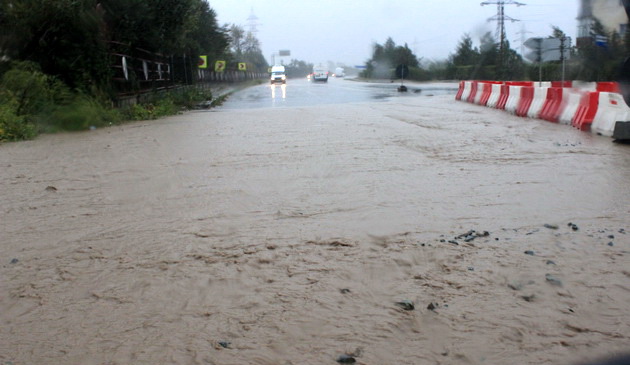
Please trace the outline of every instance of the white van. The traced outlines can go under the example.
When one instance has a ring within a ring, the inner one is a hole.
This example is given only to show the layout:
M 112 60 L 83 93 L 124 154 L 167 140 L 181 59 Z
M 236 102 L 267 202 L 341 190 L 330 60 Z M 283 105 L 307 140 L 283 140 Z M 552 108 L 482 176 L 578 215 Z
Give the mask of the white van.
M 327 68 L 321 66 L 317 66 L 313 68 L 313 73 L 312 80 L 315 81 L 327 82 L 328 80 L 328 75 L 329 73 Z
M 280 83 L 285 84 L 286 80 L 285 68 L 286 67 L 279 65 L 271 67 L 271 71 L 270 82 L 272 84 L 276 83 Z

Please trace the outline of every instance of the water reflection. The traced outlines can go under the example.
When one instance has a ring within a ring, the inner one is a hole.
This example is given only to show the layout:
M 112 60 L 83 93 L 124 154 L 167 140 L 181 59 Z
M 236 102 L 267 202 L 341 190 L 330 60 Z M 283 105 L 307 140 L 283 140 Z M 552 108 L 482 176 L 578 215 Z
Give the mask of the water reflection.
M 286 99 L 286 89 L 287 85 L 286 84 L 282 84 L 280 85 L 281 91 L 282 99 Z M 276 86 L 278 85 L 272 84 L 270 85 L 271 91 L 271 95 L 272 99 L 275 99 L 276 97 Z

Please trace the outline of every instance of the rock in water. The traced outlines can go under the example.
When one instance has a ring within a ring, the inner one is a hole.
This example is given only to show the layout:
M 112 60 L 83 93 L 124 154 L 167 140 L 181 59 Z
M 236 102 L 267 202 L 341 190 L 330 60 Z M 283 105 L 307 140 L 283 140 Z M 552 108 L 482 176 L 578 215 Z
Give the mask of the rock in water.
M 344 354 L 338 357 L 336 361 L 339 363 L 343 364 L 347 364 L 356 363 L 356 359 L 352 356 L 351 356 Z
M 402 300 L 404 301 L 396 302 L 396 305 L 403 309 L 404 310 L 410 311 L 415 309 L 414 303 L 412 301 L 408 300 Z

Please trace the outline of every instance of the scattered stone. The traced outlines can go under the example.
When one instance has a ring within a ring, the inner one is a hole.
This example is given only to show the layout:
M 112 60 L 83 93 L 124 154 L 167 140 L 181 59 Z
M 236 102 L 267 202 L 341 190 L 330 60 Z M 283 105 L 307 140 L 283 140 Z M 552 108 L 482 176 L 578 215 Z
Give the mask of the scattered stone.
M 231 342 L 225 341 L 219 341 L 218 344 L 222 347 L 228 349 L 231 344 Z
M 433 311 L 437 308 L 437 304 L 434 304 L 432 301 L 427 307 L 427 309 Z
M 345 364 L 356 363 L 356 359 L 352 356 L 344 354 L 338 357 L 336 361 L 339 363 Z
M 517 291 L 519 291 L 523 288 L 523 284 L 519 283 L 509 283 L 508 286 L 511 289 Z
M 613 242 L 608 242 L 608 246 L 612 246 L 610 247 L 614 246 L 614 243 Z
M 462 239 L 466 242 L 470 242 L 479 237 L 487 237 L 491 234 L 488 231 L 478 232 L 474 230 L 470 230 L 467 232 L 459 235 L 454 238 L 457 239 Z
M 409 311 L 414 310 L 415 308 L 414 304 L 412 301 L 408 300 L 402 300 L 404 301 L 396 302 L 395 304 L 404 310 Z
M 562 281 L 550 274 L 546 274 L 545 276 L 547 283 L 548 281 L 551 285 L 558 286 L 563 286 Z
M 575 231 L 579 230 L 579 228 L 576 224 L 569 222 L 568 224 L 569 228 L 570 226 L 572 230 Z
M 19 262 L 20 261 L 16 258 L 13 258 L 10 262 L 11 264 L 15 264 Z
M 568 308 L 568 309 L 571 313 L 575 313 L 573 309 L 572 308 Z
M 447 241 L 444 239 L 440 239 L 441 244 L 442 243 L 445 243 Z
M 609 240 L 610 239 L 614 239 L 615 237 L 615 236 L 611 234 L 612 235 L 608 235 Z
M 450 240 L 447 242 L 455 245 L 459 245 L 459 244 L 458 242 L 453 240 Z
M 468 271 L 474 271 L 474 267 L 470 266 L 468 267 Z
M 555 230 L 559 228 L 558 225 L 552 224 L 544 224 L 544 227 L 549 229 L 553 229 Z
M 546 263 L 548 265 L 556 265 L 556 263 L 552 260 L 547 260 Z
M 622 234 L 625 234 L 625 232 L 626 234 L 625 229 L 621 228 L 618 232 Z
M 499 241 L 499 238 L 497 237 L 496 236 L 495 241 Z
M 344 288 L 340 289 L 340 291 L 342 294 L 346 294 L 351 292 L 351 290 L 347 288 Z
M 533 250 L 527 250 L 523 252 L 527 255 L 529 255 L 534 256 L 535 254 Z
M 53 186 L 48 186 L 44 189 L 47 191 L 57 191 L 57 188 Z
M 525 295 L 521 296 L 521 298 L 528 302 L 533 302 L 535 298 L 535 294 L 530 294 L 532 295 Z
M 424 243 L 422 243 L 421 246 L 424 247 L 427 245 Z

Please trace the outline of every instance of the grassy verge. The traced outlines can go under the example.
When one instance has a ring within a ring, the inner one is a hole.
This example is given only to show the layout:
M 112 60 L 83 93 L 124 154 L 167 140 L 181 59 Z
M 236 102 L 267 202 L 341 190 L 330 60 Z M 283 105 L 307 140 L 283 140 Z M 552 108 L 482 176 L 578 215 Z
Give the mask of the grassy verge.
M 41 133 L 53 133 L 61 131 L 79 131 L 116 125 L 131 121 L 156 119 L 177 114 L 186 110 L 194 109 L 201 105 L 205 108 L 219 106 L 235 91 L 260 83 L 260 81 L 251 81 L 236 85 L 230 85 L 229 89 L 213 98 L 212 92 L 194 87 L 183 88 L 159 94 L 144 95 L 142 102 L 122 108 L 113 108 L 107 97 L 98 97 L 75 92 L 53 78 L 40 72 L 34 65 L 23 63 L 3 74 L 0 80 L 0 142 L 32 139 Z

